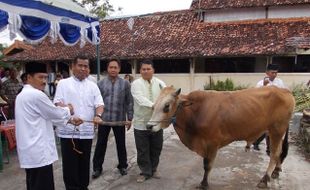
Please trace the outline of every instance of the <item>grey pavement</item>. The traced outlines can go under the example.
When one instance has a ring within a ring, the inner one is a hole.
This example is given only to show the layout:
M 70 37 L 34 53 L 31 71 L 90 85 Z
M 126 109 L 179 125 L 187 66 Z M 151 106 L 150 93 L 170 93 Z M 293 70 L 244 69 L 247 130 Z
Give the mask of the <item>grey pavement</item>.
M 98 178 L 94 180 L 91 179 L 89 189 L 92 190 L 152 190 L 194 190 L 201 181 L 203 174 L 202 158 L 195 153 L 186 148 L 180 141 L 173 128 L 171 127 L 165 130 L 164 136 L 164 145 L 159 166 L 159 170 L 161 178 L 157 179 L 152 178 L 141 184 L 135 182 L 139 171 L 136 161 L 136 152 L 132 129 L 127 132 L 127 147 L 129 166 L 128 175 L 122 177 L 116 168 L 117 164 L 116 149 L 113 135 L 110 135 L 105 162 L 103 166 L 103 174 Z M 209 178 L 210 190 L 228 190 L 233 189 L 250 190 L 255 189 L 258 182 L 263 175 L 267 167 L 268 161 L 268 157 L 265 153 L 265 144 L 261 143 L 261 151 L 254 151 L 252 148 L 250 152 L 244 152 L 245 142 L 235 142 L 220 150 L 218 154 Z M 290 139 L 290 145 L 289 154 L 283 165 L 283 171 L 280 175 L 279 179 L 270 181 L 269 189 L 293 190 L 304 190 L 309 189 L 310 183 L 310 165 L 300 153 Z M 4 170 L 0 175 L 0 190 L 25 190 L 25 171 L 19 168 L 16 152 L 11 152 L 11 159 L 9 164 L 4 164 Z M 57 190 L 65 190 L 62 178 L 61 159 L 54 164 L 55 186 Z M 291 127 L 291 132 L 295 133 L 298 129 L 298 119 L 295 118 Z M 95 142 L 94 140 L 92 150 L 94 150 Z

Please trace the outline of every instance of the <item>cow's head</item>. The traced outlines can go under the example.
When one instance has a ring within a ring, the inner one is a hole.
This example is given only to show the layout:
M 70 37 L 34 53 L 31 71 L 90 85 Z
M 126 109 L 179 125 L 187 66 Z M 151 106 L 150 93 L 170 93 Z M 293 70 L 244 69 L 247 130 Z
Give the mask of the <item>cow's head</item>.
M 179 95 L 181 91 L 181 89 L 176 90 L 171 86 L 172 87 L 167 87 L 163 88 L 161 92 L 154 105 L 154 110 L 152 116 L 150 120 L 147 124 L 147 129 L 150 130 L 155 131 L 155 132 L 161 129 L 167 128 L 171 123 L 171 118 L 175 115 L 178 105 Z

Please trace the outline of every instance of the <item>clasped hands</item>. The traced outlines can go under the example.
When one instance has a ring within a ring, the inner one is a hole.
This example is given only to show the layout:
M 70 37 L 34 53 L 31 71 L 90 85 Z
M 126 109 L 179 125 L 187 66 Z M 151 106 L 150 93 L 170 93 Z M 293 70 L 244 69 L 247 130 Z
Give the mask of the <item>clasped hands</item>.
M 72 124 L 76 126 L 78 126 L 84 122 L 81 118 L 73 116 L 73 117 L 70 118 L 68 122 L 68 123 Z M 55 106 L 64 107 L 68 107 L 71 115 L 75 114 L 74 113 L 74 110 L 73 105 L 69 103 L 69 104 L 66 105 L 66 104 L 60 102 L 55 104 L 57 105 Z
M 70 118 L 69 123 L 74 124 L 72 125 L 78 126 L 84 122 L 81 118 L 77 117 L 71 117 L 71 120 Z M 94 117 L 93 122 L 95 126 L 97 126 L 103 122 L 103 120 L 99 117 L 95 116 L 97 117 Z

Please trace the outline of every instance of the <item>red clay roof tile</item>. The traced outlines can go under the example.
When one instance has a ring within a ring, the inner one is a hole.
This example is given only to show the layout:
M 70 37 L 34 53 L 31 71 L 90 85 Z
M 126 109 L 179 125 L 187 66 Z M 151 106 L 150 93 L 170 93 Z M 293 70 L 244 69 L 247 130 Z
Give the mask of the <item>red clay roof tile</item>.
M 260 55 L 286 54 L 295 51 L 295 46 L 287 42 L 287 40 L 296 37 L 310 37 L 310 18 L 278 19 L 267 19 L 247 21 L 212 23 L 198 22 L 195 11 L 186 10 L 182 11 L 175 11 L 134 17 L 135 21 L 132 32 L 128 29 L 127 22 L 128 18 L 112 19 L 101 22 L 101 40 L 100 53 L 101 59 L 115 57 L 123 59 L 138 58 L 179 58 L 209 56 L 237 56 Z M 87 53 L 91 58 L 95 58 L 95 46 L 88 44 L 82 49 L 77 45 L 72 47 L 64 46 L 60 40 L 55 44 L 51 44 L 49 40 L 45 40 L 42 44 L 36 47 L 35 50 L 27 51 L 15 55 L 7 59 L 25 61 L 34 60 L 38 61 L 43 60 L 70 60 L 79 53 Z
M 193 0 L 191 5 L 191 9 L 206 9 L 204 10 L 213 9 L 233 8 L 252 7 L 271 6 L 287 5 L 300 4 L 309 4 L 310 0 Z

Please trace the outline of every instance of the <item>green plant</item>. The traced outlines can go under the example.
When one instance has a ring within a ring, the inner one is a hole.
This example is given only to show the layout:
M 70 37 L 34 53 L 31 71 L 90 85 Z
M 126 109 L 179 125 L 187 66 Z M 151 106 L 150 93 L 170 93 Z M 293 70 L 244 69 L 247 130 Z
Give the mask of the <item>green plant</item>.
M 301 112 L 302 110 L 306 108 L 310 108 L 310 89 L 304 85 L 302 84 L 298 84 L 292 87 L 292 93 L 295 99 L 295 111 L 297 112 Z
M 205 85 L 204 86 L 204 90 L 208 90 L 225 91 L 231 91 L 244 89 L 249 87 L 248 86 L 244 86 L 240 85 L 236 86 L 232 80 L 233 79 L 228 78 L 224 81 L 219 80 L 215 83 L 213 79 L 211 79 L 209 83 Z

